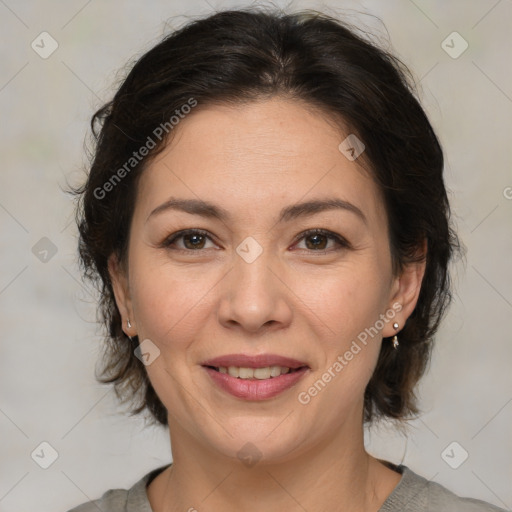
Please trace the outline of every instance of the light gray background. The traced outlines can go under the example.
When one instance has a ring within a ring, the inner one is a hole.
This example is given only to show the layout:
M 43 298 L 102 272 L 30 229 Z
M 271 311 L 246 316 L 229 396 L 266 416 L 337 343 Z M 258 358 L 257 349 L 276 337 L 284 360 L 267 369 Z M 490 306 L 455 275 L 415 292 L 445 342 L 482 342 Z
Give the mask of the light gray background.
M 113 487 L 128 487 L 148 471 L 171 461 L 167 431 L 144 427 L 144 419 L 124 417 L 110 388 L 94 382 L 94 369 L 101 339 L 95 321 L 94 295 L 81 282 L 76 264 L 76 230 L 73 220 L 73 203 L 60 189 L 68 180 L 75 184 L 86 161 L 83 145 L 92 111 L 111 96 L 117 72 L 130 58 L 149 49 L 166 31 L 185 22 L 188 16 L 203 14 L 248 2 L 206 1 L 39 1 L 0 0 L 1 63 L 0 78 L 1 138 L 0 236 L 1 260 L 0 281 L 1 347 L 0 370 L 0 511 L 10 512 L 32 510 L 47 512 L 66 510 Z M 512 207 L 511 139 L 512 93 L 510 63 L 512 4 L 511 0 L 433 1 L 392 0 L 388 1 L 293 2 L 291 9 L 331 7 L 331 13 L 349 14 L 349 20 L 385 35 L 385 30 L 371 15 L 379 15 L 387 28 L 393 48 L 413 70 L 421 86 L 421 98 L 446 152 L 446 179 L 460 235 L 468 249 L 467 266 L 458 264 L 454 274 L 457 288 L 456 299 L 438 336 L 431 369 L 419 388 L 425 414 L 408 428 L 407 438 L 388 427 L 373 429 L 367 436 L 369 452 L 407 466 L 461 495 L 476 497 L 506 508 L 512 507 L 512 401 L 510 320 L 512 311 L 511 231 Z M 30 46 L 42 31 L 48 31 L 60 46 L 48 59 L 42 59 Z M 58 453 L 58 459 L 45 471 L 30 456 L 43 440 L 51 444 Z M 458 469 L 451 469 L 440 454 L 455 440 L 470 454 Z M 470 44 L 467 50 L 455 60 L 440 45 L 455 30 Z M 47 236 L 58 250 L 45 264 L 31 250 L 42 237 Z

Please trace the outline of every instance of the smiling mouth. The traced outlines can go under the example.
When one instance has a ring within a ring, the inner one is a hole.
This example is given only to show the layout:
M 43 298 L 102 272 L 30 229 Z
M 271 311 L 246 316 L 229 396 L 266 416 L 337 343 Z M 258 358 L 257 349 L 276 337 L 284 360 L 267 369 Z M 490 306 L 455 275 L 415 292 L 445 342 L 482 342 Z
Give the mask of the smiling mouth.
M 294 373 L 309 368 L 305 365 L 297 368 L 292 368 L 281 366 L 272 366 L 259 368 L 239 367 L 232 366 L 228 367 L 205 365 L 205 368 L 209 368 L 219 373 L 223 373 L 235 378 L 243 380 L 262 380 L 275 378 L 282 375 Z

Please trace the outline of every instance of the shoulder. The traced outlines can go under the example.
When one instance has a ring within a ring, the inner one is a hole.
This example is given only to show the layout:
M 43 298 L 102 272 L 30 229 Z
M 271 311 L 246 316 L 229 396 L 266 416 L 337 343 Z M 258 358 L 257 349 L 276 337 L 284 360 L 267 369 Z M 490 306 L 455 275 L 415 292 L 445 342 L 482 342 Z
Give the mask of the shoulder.
M 428 506 L 427 511 L 437 511 L 446 510 L 446 512 L 456 511 L 459 512 L 506 512 L 505 510 L 486 502 L 477 499 L 458 496 L 440 484 L 433 482 L 429 482 L 428 487 Z
M 107 491 L 98 499 L 89 501 L 81 504 L 66 512 L 98 512 L 99 509 L 102 512 L 152 512 L 152 510 L 147 495 L 147 485 L 161 472 L 166 469 L 169 465 L 165 465 L 155 469 L 147 473 L 128 489 L 111 489 Z
M 84 503 L 68 511 L 69 512 L 98 512 L 99 509 L 103 512 L 125 512 L 127 509 L 128 490 L 122 489 L 112 489 L 107 491 L 98 499 Z
M 460 497 L 445 487 L 435 482 L 430 481 L 417 474 L 405 466 L 398 466 L 403 476 L 393 493 L 389 496 L 392 508 L 382 507 L 382 512 L 389 512 L 396 510 L 408 510 L 416 512 L 506 512 L 505 510 L 486 502 L 476 499 L 465 497 Z

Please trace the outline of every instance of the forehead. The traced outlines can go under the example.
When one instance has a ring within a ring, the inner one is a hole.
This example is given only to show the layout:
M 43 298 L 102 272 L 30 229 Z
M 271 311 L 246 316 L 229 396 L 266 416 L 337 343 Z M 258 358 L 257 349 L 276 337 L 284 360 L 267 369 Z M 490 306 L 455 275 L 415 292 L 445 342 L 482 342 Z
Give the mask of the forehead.
M 220 204 L 227 210 L 257 216 L 262 214 L 280 210 L 282 206 L 306 200 L 335 196 L 357 205 L 370 220 L 382 221 L 384 212 L 380 194 L 374 182 L 356 161 L 349 161 L 339 149 L 339 145 L 347 136 L 330 118 L 297 101 L 275 98 L 236 106 L 217 105 L 197 108 L 174 128 L 172 140 L 167 147 L 148 167 L 142 174 L 138 189 L 137 209 L 146 212 L 164 202 L 171 196 L 206 200 Z

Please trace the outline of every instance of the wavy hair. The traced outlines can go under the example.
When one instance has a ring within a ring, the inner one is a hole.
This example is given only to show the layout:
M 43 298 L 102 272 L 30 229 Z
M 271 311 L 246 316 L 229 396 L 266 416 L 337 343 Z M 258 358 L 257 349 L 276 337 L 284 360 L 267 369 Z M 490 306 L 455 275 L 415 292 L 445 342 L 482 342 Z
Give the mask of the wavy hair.
M 377 365 L 365 391 L 364 402 L 364 422 L 370 422 L 380 417 L 402 420 L 419 412 L 414 388 L 428 366 L 434 335 L 452 298 L 449 262 L 461 246 L 450 220 L 450 208 L 443 178 L 443 150 L 416 96 L 412 74 L 400 60 L 342 21 L 323 13 L 308 10 L 290 14 L 253 8 L 223 11 L 192 21 L 168 35 L 135 62 L 112 99 L 92 116 L 91 127 L 95 145 L 85 183 L 71 190 L 77 200 L 75 216 L 79 231 L 79 264 L 84 278 L 92 281 L 100 293 L 98 312 L 105 330 L 103 366 L 97 379 L 103 383 L 113 383 L 118 398 L 132 406 L 131 414 L 138 414 L 147 409 L 156 422 L 167 426 L 167 411 L 151 385 L 144 364 L 133 354 L 139 339 L 130 340 L 123 331 L 108 270 L 108 257 L 115 253 L 122 265 L 126 265 L 129 233 L 135 202 L 138 181 L 144 169 L 169 141 L 173 132 L 156 140 L 153 148 L 104 194 L 100 192 L 126 164 L 161 124 L 166 122 L 194 97 L 200 107 L 215 104 L 237 105 L 278 95 L 304 103 L 334 122 L 346 133 L 347 128 L 363 142 L 366 148 L 362 160 L 382 193 L 389 220 L 390 247 L 395 275 L 408 263 L 426 259 L 426 269 L 416 307 L 401 330 L 399 350 L 393 350 L 390 343 L 382 343 Z M 428 246 L 427 256 L 417 253 L 426 238 Z

